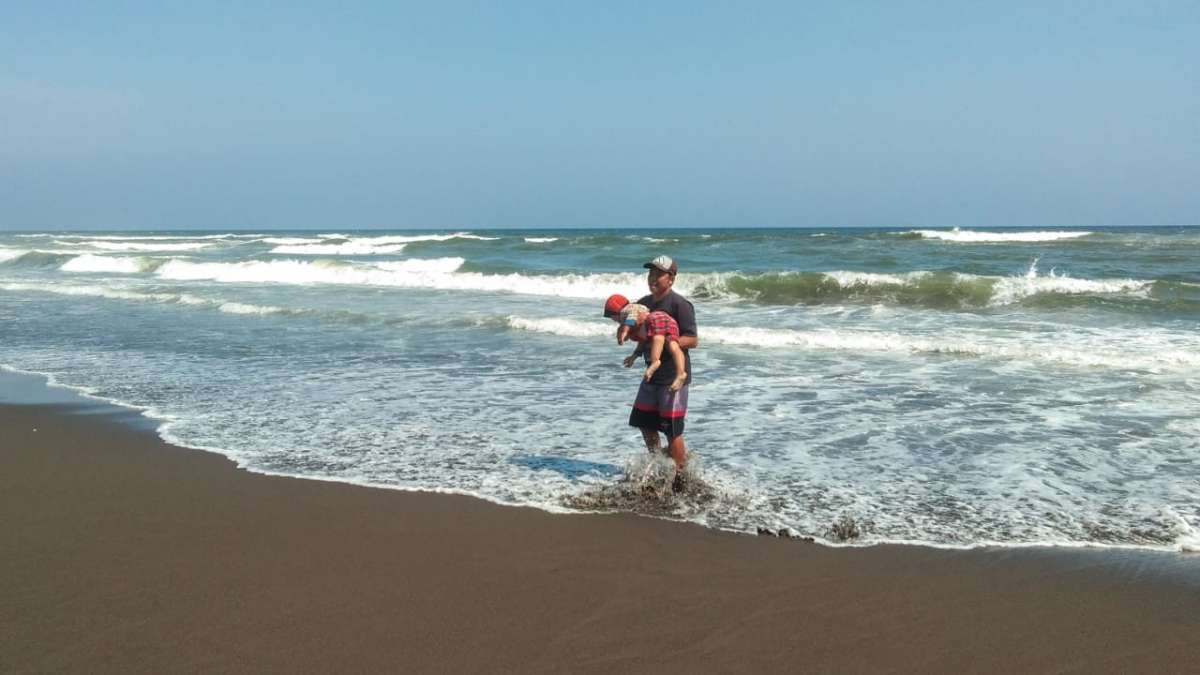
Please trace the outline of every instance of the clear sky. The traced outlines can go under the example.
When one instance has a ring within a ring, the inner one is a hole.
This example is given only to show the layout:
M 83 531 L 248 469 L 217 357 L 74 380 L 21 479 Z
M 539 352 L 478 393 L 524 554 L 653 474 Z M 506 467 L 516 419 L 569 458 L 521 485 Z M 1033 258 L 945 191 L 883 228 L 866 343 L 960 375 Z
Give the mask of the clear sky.
M 238 2 L 5 3 L 0 16 L 0 229 L 499 227 L 1200 225 L 1200 2 L 689 2 L 299 3 Z

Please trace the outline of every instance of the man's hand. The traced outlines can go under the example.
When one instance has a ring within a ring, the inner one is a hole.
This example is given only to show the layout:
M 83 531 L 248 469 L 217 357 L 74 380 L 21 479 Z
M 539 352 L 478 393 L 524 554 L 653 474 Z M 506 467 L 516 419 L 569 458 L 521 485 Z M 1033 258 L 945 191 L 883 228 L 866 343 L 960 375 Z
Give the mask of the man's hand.
M 623 359 L 623 364 L 625 368 L 631 368 L 634 363 L 636 362 L 637 358 L 637 354 L 632 354 Z

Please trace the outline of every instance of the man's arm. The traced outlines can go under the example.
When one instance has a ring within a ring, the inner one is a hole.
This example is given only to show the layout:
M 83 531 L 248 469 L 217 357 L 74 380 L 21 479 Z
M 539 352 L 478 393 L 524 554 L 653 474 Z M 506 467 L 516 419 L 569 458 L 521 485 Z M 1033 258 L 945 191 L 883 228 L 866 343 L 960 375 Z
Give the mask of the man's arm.
M 674 316 L 679 328 L 678 344 L 684 349 L 692 349 L 699 346 L 698 333 L 695 317 L 694 308 L 691 302 L 681 298 L 681 301 L 676 304 L 676 316 Z

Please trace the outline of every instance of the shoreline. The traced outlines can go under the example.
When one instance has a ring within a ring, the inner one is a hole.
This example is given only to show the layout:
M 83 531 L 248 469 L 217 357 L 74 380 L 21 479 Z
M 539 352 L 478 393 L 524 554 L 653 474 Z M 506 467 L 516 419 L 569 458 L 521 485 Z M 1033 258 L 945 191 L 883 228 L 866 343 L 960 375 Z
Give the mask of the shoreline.
M 835 672 L 1187 671 L 1200 644 L 1200 587 L 1187 560 L 1175 569 L 1150 554 L 1032 549 L 950 550 L 896 545 L 844 548 L 716 531 L 696 525 L 626 514 L 554 514 L 528 507 L 505 507 L 468 496 L 400 491 L 249 473 L 221 455 L 170 446 L 109 406 L 14 402 L 0 404 L 0 513 L 6 514 L 0 550 L 0 661 L 8 672 L 80 671 L 97 672 L 355 670 L 546 672 L 822 671 Z
M 151 434 L 165 445 L 182 450 L 210 454 L 230 461 L 240 471 L 259 476 L 332 483 L 367 489 L 417 494 L 450 495 L 474 499 L 502 508 L 529 508 L 556 515 L 610 515 L 622 513 L 700 527 L 728 534 L 751 535 L 755 533 L 716 528 L 682 519 L 650 513 L 636 513 L 617 510 L 588 510 L 566 507 L 551 509 L 539 504 L 513 504 L 471 493 L 451 490 L 423 489 L 349 481 L 344 479 L 264 471 L 238 465 L 238 461 L 219 449 L 181 445 L 165 438 L 158 431 L 169 420 L 147 414 L 147 409 L 91 395 L 71 386 L 51 383 L 51 377 L 43 373 L 23 370 L 0 364 L 0 406 L 33 404 L 40 405 L 61 405 L 75 408 L 79 411 L 119 419 L 125 424 Z M 863 549 L 877 546 L 927 549 L 953 552 L 976 551 L 1008 551 L 1055 555 L 1076 553 L 1086 555 L 1094 553 L 1121 556 L 1149 556 L 1148 560 L 1156 560 L 1165 569 L 1179 572 L 1200 582 L 1200 550 L 1160 548 L 1148 545 L 1057 542 L 1053 543 L 993 543 L 962 545 L 944 545 L 923 541 L 835 542 L 792 531 L 789 536 L 779 538 L 834 548 Z M 775 535 L 769 528 L 765 534 Z

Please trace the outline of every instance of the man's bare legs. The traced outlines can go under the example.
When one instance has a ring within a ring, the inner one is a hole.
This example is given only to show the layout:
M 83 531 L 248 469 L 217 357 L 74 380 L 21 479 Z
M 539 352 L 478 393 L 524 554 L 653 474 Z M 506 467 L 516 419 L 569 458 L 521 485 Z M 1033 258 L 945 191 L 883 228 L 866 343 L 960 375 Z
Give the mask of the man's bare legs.
M 686 465 L 687 451 L 683 436 L 679 435 L 670 440 L 665 451 L 672 459 L 676 465 L 678 471 L 682 471 Z M 654 429 L 642 428 L 643 439 L 649 452 L 656 453 L 662 450 L 659 432 Z
M 656 453 L 660 451 L 660 437 L 657 430 L 649 428 L 641 428 L 641 430 L 648 452 L 652 453 Z

